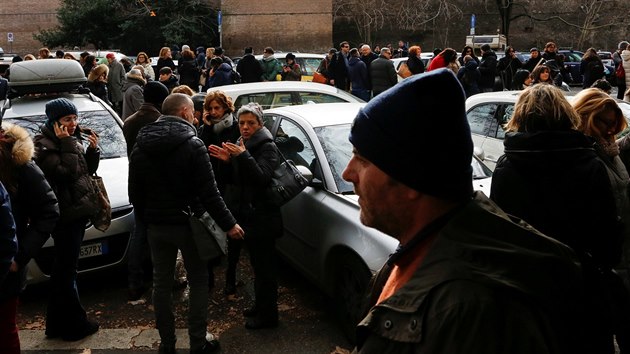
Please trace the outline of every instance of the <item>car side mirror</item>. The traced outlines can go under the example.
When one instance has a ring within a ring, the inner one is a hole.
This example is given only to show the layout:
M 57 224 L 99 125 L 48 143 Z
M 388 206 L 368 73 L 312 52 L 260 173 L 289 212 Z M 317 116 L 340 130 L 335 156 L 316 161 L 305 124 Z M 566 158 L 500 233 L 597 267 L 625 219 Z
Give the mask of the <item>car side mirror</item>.
M 485 159 L 485 153 L 483 149 L 479 147 L 475 146 L 474 145 L 473 154 L 482 161 L 486 160 Z
M 313 174 L 309 168 L 305 166 L 301 165 L 298 165 L 296 166 L 298 170 L 307 180 L 309 184 L 313 181 Z

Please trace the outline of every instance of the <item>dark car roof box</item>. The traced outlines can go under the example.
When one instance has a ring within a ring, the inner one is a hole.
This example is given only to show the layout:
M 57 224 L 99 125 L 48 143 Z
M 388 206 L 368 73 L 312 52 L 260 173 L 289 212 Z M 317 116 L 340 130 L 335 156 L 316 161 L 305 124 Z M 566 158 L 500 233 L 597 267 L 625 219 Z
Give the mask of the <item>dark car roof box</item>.
M 82 67 L 77 61 L 66 59 L 41 59 L 18 62 L 11 64 L 10 68 L 11 72 L 9 85 L 12 96 L 20 96 L 25 94 L 40 93 L 69 92 L 77 89 L 87 81 Z

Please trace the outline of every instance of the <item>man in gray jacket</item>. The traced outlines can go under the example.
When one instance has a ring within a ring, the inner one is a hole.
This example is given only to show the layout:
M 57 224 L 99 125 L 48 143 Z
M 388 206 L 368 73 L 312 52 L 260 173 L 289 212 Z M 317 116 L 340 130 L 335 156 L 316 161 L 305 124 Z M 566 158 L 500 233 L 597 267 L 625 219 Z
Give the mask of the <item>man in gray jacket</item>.
M 122 90 L 126 72 L 123 65 L 117 60 L 114 53 L 109 53 L 105 56 L 108 62 L 109 72 L 108 77 L 108 81 L 107 85 L 110 96 L 110 100 L 112 103 L 114 109 L 120 117 L 122 113 L 123 91 Z

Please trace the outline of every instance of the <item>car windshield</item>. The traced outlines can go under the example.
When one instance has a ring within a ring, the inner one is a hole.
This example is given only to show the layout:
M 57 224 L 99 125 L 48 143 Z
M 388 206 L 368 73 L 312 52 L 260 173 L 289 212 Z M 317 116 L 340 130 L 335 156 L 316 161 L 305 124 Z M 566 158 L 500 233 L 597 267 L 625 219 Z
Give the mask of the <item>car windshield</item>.
M 344 124 L 342 125 L 335 125 L 319 127 L 314 129 L 321 144 L 331 169 L 337 188 L 340 193 L 346 194 L 354 192 L 352 183 L 345 181 L 341 176 L 352 155 L 352 146 L 348 138 L 351 126 L 350 124 Z
M 99 136 L 99 147 L 101 151 L 101 159 L 113 158 L 126 156 L 126 143 L 120 126 L 114 121 L 108 111 L 84 111 L 79 113 L 79 125 L 83 127 L 88 127 L 94 130 Z M 33 136 L 40 132 L 40 127 L 44 124 L 47 119 L 45 115 L 5 118 L 6 121 L 16 124 L 24 128 Z
M 339 192 L 343 194 L 354 194 L 353 184 L 346 181 L 341 177 L 344 170 L 352 156 L 352 146 L 348 138 L 351 126 L 350 124 L 325 126 L 314 129 L 323 148 Z M 492 171 L 484 164 L 473 157 L 471 163 L 474 180 L 487 178 L 492 176 Z

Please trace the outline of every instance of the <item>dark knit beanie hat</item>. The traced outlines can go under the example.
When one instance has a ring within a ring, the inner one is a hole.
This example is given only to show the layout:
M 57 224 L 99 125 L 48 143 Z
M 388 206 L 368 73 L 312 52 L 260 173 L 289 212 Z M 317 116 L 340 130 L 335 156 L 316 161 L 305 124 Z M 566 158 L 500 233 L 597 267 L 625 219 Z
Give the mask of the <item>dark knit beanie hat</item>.
M 162 83 L 158 81 L 150 81 L 144 86 L 143 97 L 145 102 L 150 103 L 156 106 L 160 111 L 163 102 L 169 94 L 168 88 Z
M 68 115 L 79 115 L 76 106 L 69 100 L 65 98 L 58 98 L 50 101 L 46 104 L 45 109 L 45 113 L 48 119 L 47 118 L 46 124 L 49 128 L 53 128 L 53 123 L 57 121 L 61 118 Z
M 461 85 L 450 69 L 442 68 L 420 75 L 416 75 L 398 84 L 377 96 L 361 109 L 354 120 L 349 139 L 360 154 L 394 179 L 422 193 L 450 200 L 465 200 L 473 195 L 471 166 L 473 147 L 470 130 L 465 111 L 465 96 Z

